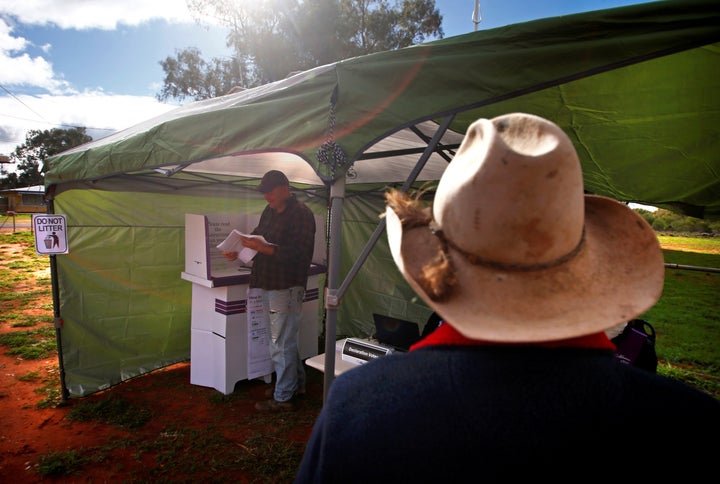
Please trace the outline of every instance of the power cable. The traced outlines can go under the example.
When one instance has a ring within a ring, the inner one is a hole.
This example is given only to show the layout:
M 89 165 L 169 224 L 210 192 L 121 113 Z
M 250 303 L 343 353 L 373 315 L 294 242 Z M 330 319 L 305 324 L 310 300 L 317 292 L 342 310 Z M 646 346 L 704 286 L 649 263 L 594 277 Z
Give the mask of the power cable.
M 33 119 L 34 120 L 5 114 L 0 114 L 7 117 L 24 121 L 39 123 L 41 122 L 51 126 L 78 129 L 82 128 L 101 131 L 108 131 L 113 132 L 117 129 L 107 128 L 96 128 L 92 127 L 71 125 L 59 123 L 55 123 L 48 121 L 41 115 L 34 110 L 20 99 L 12 92 L 4 86 L 0 84 L 0 88 L 3 90 L 14 99 L 36 115 L 41 119 L 41 121 Z
M 36 123 L 43 123 L 51 126 L 71 128 L 84 128 L 88 130 L 108 131 L 113 132 L 117 131 L 117 129 L 109 128 L 100 128 L 85 126 L 81 126 L 71 125 L 59 123 L 55 123 L 48 121 L 42 121 L 14 116 L 2 113 L 0 113 L 0 116 L 2 116 L 19 120 L 31 122 Z
M 24 106 L 29 110 L 35 114 L 44 121 L 46 121 L 47 122 L 44 117 L 35 111 L 21 100 L 12 92 L 0 84 L 0 88 L 1 88 L 12 97 L 17 101 Z

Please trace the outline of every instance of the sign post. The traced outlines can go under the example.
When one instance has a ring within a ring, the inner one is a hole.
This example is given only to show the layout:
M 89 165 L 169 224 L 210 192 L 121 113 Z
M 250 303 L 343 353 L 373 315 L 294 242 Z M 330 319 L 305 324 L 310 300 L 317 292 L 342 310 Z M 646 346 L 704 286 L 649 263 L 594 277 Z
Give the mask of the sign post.
M 35 246 L 37 254 L 47 254 L 51 255 L 58 254 L 68 254 L 67 235 L 67 228 L 65 215 L 61 214 L 35 214 L 33 217 L 33 228 L 35 239 Z

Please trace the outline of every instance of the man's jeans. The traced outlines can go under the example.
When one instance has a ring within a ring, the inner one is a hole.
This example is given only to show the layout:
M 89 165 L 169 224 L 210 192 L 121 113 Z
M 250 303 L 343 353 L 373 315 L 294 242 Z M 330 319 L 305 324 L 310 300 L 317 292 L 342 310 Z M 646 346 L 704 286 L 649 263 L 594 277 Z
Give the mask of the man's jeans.
M 271 337 L 270 344 L 270 354 L 276 376 L 276 383 L 274 393 L 274 399 L 278 401 L 289 401 L 297 389 L 305 387 L 306 376 L 299 352 L 299 333 L 302 311 L 302 305 L 305 292 L 304 287 L 293 287 L 288 289 L 263 291 L 263 303 L 264 313 L 269 316 L 269 324 Z

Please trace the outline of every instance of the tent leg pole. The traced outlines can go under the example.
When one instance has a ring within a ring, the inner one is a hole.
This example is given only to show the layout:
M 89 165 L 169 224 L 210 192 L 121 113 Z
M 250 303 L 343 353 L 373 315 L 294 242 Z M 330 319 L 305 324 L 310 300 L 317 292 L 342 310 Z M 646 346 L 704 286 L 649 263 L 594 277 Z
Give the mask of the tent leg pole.
M 59 372 L 61 388 L 61 397 L 63 403 L 67 402 L 69 395 L 69 391 L 66 385 L 62 344 L 61 331 L 63 325 L 63 321 L 60 315 L 59 287 L 57 273 L 57 263 L 55 255 L 50 255 L 50 262 L 54 323 L 55 330 Z M 54 213 L 54 201 L 55 185 L 47 188 L 45 196 L 48 215 Z
M 61 329 L 63 325 L 63 321 L 60 316 L 59 307 L 59 291 L 57 277 L 57 272 L 56 255 L 50 255 L 51 280 L 52 284 L 52 291 L 54 318 L 54 324 L 56 336 L 56 342 L 58 357 L 59 372 L 61 387 L 62 402 L 66 403 L 69 397 L 69 392 L 66 385 L 61 335 Z
M 332 183 L 330 194 L 330 239 L 328 259 L 328 278 L 327 291 L 325 295 L 326 316 L 325 339 L 325 361 L 323 395 L 323 405 L 327 400 L 327 396 L 334 379 L 335 363 L 336 330 L 339 300 L 336 293 L 339 285 L 339 270 L 341 250 L 341 235 L 343 203 L 345 194 L 345 180 L 343 176 Z

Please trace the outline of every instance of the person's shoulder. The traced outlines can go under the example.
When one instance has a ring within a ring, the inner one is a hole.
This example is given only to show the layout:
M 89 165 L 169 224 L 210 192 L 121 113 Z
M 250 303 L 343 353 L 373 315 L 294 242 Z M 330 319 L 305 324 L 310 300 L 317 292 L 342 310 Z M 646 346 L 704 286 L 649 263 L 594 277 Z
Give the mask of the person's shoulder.
M 715 413 L 720 410 L 720 400 L 708 393 L 676 379 L 644 370 L 639 368 L 630 367 L 626 370 L 633 375 L 632 384 L 639 392 L 659 403 L 672 407 L 680 406 L 686 409 L 694 408 L 699 412 L 705 410 Z
M 341 381 L 350 386 L 363 386 L 371 382 L 385 381 L 389 379 L 397 383 L 407 380 L 413 380 L 417 378 L 418 372 L 423 372 L 428 367 L 432 367 L 435 363 L 435 359 L 429 356 L 432 352 L 422 356 L 414 352 L 399 352 L 379 357 L 359 365 L 358 367 L 344 373 L 337 377 L 336 381 Z
M 311 209 L 301 200 L 294 194 L 291 194 L 287 201 L 288 207 L 294 210 L 299 210 L 308 211 L 312 213 Z
M 311 209 L 304 202 L 300 200 L 296 197 L 293 197 L 294 201 L 294 209 L 298 214 L 302 214 L 302 216 L 309 220 L 312 219 L 314 224 L 315 216 Z

